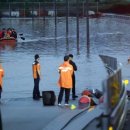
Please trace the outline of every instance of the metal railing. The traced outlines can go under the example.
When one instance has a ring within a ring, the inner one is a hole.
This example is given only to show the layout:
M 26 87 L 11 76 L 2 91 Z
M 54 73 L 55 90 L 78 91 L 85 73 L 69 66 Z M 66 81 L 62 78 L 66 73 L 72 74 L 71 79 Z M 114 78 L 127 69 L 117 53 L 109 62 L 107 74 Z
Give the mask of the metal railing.
M 50 15 L 54 16 L 54 13 L 56 9 L 57 14 L 57 16 L 64 16 L 66 13 L 66 2 L 59 2 L 53 1 L 55 2 L 10 2 L 8 3 L 0 2 L 0 17 L 41 17 Z M 76 16 L 75 11 L 76 13 L 76 4 L 78 3 L 71 1 L 73 0 L 69 0 L 68 3 L 68 11 L 70 16 Z M 78 4 L 79 8 L 79 14 L 83 16 L 85 16 L 86 12 L 86 9 L 85 9 L 87 2 L 86 4 L 86 0 L 81 2 L 80 0 L 79 0 Z M 89 9 L 95 11 L 97 11 L 97 3 L 95 2 L 89 2 Z M 103 8 L 107 6 L 111 6 L 111 3 L 107 4 L 101 3 L 101 1 L 98 5 L 98 10 L 100 10 L 100 8 Z M 55 7 L 56 4 L 56 8 Z

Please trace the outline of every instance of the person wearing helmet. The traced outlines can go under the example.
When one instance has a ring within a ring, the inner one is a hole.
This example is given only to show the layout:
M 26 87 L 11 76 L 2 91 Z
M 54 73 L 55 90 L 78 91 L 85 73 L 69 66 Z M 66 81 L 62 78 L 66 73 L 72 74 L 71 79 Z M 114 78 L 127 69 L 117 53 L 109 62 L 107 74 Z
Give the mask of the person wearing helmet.
M 37 53 L 34 57 L 35 60 L 32 66 L 33 75 L 34 81 L 33 95 L 33 99 L 36 100 L 40 99 L 41 95 L 40 97 L 39 85 L 41 74 L 41 72 L 39 60 L 40 58 L 38 54 Z

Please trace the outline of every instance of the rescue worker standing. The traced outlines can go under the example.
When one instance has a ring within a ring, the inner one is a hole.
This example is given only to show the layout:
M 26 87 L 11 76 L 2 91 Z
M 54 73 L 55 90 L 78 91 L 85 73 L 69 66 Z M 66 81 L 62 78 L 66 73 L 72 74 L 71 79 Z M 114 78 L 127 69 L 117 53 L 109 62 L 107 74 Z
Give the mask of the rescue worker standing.
M 69 64 L 69 56 L 64 56 L 64 63 L 63 63 L 60 65 L 58 71 L 59 69 L 59 73 L 60 75 L 58 83 L 60 87 L 60 90 L 58 98 L 58 105 L 61 106 L 61 104 L 64 92 L 65 90 L 65 105 L 68 106 L 69 104 L 70 89 L 72 88 L 72 78 L 73 70 L 73 66 Z
M 0 98 L 1 100 L 2 87 L 3 83 L 4 71 L 4 70 L 1 64 L 0 65 Z
M 76 92 L 75 87 L 75 75 L 74 71 L 77 71 L 77 67 L 74 61 L 73 60 L 73 55 L 71 54 L 69 54 L 69 62 L 73 67 L 74 72 L 73 70 L 72 81 L 72 85 L 73 83 L 72 88 L 72 99 L 75 100 L 75 98 L 79 97 L 77 96 L 75 90 Z
M 32 66 L 33 73 L 34 83 L 33 95 L 33 99 L 36 100 L 40 99 L 41 95 L 40 97 L 39 85 L 41 74 L 41 72 L 39 60 L 40 58 L 38 54 L 36 54 L 34 58 L 35 58 L 35 60 Z

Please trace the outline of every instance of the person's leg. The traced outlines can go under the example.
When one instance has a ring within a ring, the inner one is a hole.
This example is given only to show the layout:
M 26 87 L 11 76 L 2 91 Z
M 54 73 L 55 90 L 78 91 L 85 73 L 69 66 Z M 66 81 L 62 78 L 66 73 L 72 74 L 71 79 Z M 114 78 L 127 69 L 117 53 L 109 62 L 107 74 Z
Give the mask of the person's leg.
M 39 87 L 40 78 L 37 78 L 36 83 L 36 89 L 37 97 L 40 98 L 40 94 Z
M 75 86 L 75 75 L 73 75 L 72 78 L 72 86 L 73 84 L 72 89 L 72 99 L 75 100 L 75 98 L 79 97 L 77 95 L 76 97 Z
M 75 86 L 76 82 L 75 77 L 75 73 L 72 77 L 72 86 L 73 84 L 72 91 L 72 99 L 75 100 L 75 98 L 79 98 L 78 97 L 76 94 L 76 90 Z
M 71 90 L 66 88 L 65 91 L 65 104 L 69 104 L 70 91 Z
M 64 91 L 64 87 L 63 89 L 61 86 L 58 98 L 58 104 L 62 102 L 63 95 Z
M 33 99 L 36 99 L 37 97 L 37 79 L 34 79 L 34 84 L 33 95 Z
M 73 77 L 72 82 L 72 86 L 73 84 L 72 91 L 72 98 L 75 98 L 75 79 Z

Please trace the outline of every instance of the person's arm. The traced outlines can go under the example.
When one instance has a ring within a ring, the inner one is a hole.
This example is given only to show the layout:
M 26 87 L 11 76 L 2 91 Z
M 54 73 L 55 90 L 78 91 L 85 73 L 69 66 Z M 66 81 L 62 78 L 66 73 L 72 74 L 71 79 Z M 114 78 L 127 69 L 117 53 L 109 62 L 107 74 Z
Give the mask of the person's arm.
M 41 71 L 40 64 L 37 64 L 37 71 L 40 78 L 41 78 Z
M 75 63 L 76 62 L 71 61 L 71 65 L 73 66 L 74 71 L 77 71 L 77 67 Z

